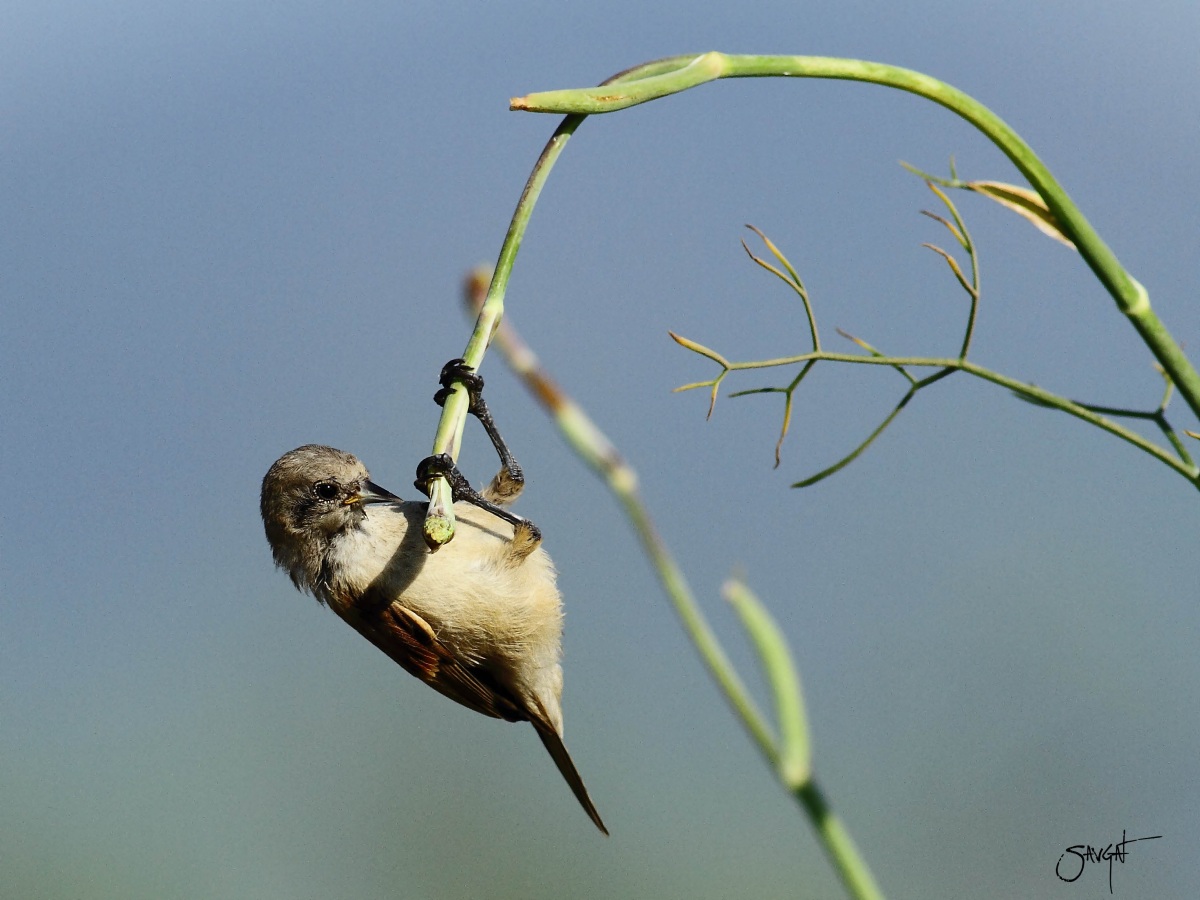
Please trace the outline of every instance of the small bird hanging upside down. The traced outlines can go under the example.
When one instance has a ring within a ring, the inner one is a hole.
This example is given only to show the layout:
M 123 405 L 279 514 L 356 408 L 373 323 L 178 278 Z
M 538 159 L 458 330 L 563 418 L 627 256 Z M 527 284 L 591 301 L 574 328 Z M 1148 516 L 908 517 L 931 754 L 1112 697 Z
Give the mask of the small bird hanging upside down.
M 276 565 L 286 570 L 297 588 L 312 594 L 404 669 L 444 695 L 479 713 L 513 722 L 529 720 L 586 813 L 603 833 L 608 833 L 563 742 L 561 646 L 562 608 L 552 561 L 540 545 L 540 533 L 532 523 L 504 509 L 523 489 L 523 473 L 502 441 L 481 396 L 482 381 L 459 359 L 445 366 L 436 400 L 442 404 L 456 381 L 467 387 L 471 412 L 483 423 L 504 464 L 487 490 L 476 494 L 446 455 L 428 458 L 418 468 L 417 487 L 425 491 L 432 477 L 448 477 L 455 497 L 456 538 L 435 553 L 425 545 L 422 530 L 426 503 L 403 500 L 371 482 L 366 467 L 353 455 L 325 446 L 307 444 L 284 455 L 271 466 L 262 483 L 261 514 Z

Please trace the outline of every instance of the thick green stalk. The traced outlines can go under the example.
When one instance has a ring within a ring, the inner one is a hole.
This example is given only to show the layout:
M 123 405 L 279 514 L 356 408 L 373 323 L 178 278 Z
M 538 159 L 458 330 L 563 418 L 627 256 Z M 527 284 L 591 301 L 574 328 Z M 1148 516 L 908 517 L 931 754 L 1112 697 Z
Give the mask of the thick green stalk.
M 913 70 L 861 60 L 808 56 L 730 55 L 712 52 L 695 56 L 675 57 L 657 62 L 656 74 L 631 84 L 538 93 L 512 100 L 510 108 L 530 111 L 591 114 L 615 111 L 690 88 L 720 78 L 785 76 L 823 78 L 869 82 L 907 91 L 942 105 L 971 123 L 1002 150 L 1043 198 L 1054 217 L 1175 384 L 1194 413 L 1200 418 L 1200 376 L 1152 309 L 1145 289 L 1125 271 L 1115 256 L 1039 158 L 1009 125 L 973 98 L 946 83 Z

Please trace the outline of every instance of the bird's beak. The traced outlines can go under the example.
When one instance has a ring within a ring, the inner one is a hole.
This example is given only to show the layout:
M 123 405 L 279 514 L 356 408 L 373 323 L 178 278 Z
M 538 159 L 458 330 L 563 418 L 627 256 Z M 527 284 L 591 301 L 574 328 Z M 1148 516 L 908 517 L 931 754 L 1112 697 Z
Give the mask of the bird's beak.
M 365 479 L 361 483 L 357 492 L 344 500 L 342 505 L 402 502 L 400 498 L 369 480 Z

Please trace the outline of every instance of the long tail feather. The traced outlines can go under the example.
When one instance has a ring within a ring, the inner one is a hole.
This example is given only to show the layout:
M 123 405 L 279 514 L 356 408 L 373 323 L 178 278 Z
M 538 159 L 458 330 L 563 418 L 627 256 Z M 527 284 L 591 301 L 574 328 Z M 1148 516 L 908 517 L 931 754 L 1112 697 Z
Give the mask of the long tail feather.
M 609 833 L 593 803 L 568 751 L 561 738 L 549 725 L 533 721 L 534 726 L 541 740 L 580 804 L 600 831 L 607 836 Z

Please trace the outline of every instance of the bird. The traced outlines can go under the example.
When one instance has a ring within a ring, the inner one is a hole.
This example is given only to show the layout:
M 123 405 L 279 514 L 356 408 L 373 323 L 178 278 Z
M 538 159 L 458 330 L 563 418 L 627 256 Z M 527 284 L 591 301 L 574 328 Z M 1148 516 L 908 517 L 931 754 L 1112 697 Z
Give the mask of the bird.
M 602 833 L 609 834 L 563 741 L 561 642 L 563 614 L 554 565 L 544 549 L 536 526 L 502 508 L 522 489 L 523 476 L 505 447 L 500 455 L 506 466 L 482 495 L 471 490 L 448 457 L 430 457 L 418 468 L 419 482 L 444 473 L 459 478 L 454 512 L 457 523 L 454 540 L 435 551 L 426 545 L 421 531 L 427 503 L 404 500 L 371 481 L 367 468 L 352 454 L 323 445 L 307 444 L 282 455 L 262 479 L 260 510 L 275 564 L 289 575 L 296 588 L 315 597 L 402 668 L 443 695 L 478 713 L 512 722 L 529 721 L 581 806 Z M 461 364 L 442 380 L 468 376 Z M 474 375 L 469 388 L 477 395 L 483 382 Z M 472 412 L 479 416 L 482 398 L 472 396 Z

